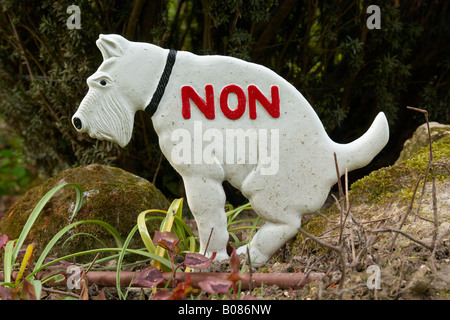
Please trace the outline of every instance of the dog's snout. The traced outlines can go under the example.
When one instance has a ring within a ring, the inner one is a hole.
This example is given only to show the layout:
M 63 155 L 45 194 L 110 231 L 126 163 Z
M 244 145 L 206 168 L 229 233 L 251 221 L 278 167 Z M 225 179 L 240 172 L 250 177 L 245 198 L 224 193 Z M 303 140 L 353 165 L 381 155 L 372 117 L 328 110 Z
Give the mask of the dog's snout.
M 77 130 L 81 130 L 82 128 L 82 122 L 78 117 L 74 117 L 73 120 L 73 124 Z

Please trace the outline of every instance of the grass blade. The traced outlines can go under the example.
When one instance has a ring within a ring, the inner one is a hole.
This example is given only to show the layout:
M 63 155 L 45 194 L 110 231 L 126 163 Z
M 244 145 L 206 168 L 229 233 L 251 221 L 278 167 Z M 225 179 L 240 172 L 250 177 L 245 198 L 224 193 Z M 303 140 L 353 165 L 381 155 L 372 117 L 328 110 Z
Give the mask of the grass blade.
M 165 218 L 160 228 L 161 233 L 162 232 L 167 232 L 171 231 L 175 217 L 181 218 L 183 199 L 181 198 L 173 201 L 168 210 Z
M 5 247 L 4 258 L 4 267 L 3 265 L 4 271 L 4 282 L 6 283 L 10 283 L 11 281 L 11 276 L 14 262 L 12 258 L 13 254 L 13 250 L 15 242 L 15 240 L 12 240 L 8 241 Z
M 122 293 L 120 285 L 120 275 L 122 263 L 124 256 L 128 249 L 128 246 L 132 239 L 135 233 L 139 227 L 140 232 L 142 227 L 142 230 L 144 225 L 146 229 L 145 223 L 149 221 L 159 219 L 164 219 L 160 216 L 156 216 L 145 218 L 145 215 L 150 212 L 159 211 L 160 210 L 148 210 L 141 213 L 138 218 L 138 222 L 136 226 L 131 230 L 126 239 L 124 243 L 121 251 L 118 258 L 116 270 L 116 288 L 120 299 L 125 299 L 125 295 Z M 165 260 L 165 265 L 170 265 L 170 261 Z M 146 233 L 151 242 L 150 236 L 148 234 L 148 229 Z M 141 233 L 141 237 L 143 241 L 143 239 Z
M 85 221 L 80 221 L 72 223 L 60 230 L 49 242 L 42 252 L 38 260 L 35 265 L 34 270 L 41 268 L 42 263 L 47 256 L 50 251 L 59 239 L 69 230 L 78 225 L 86 223 L 95 223 L 103 227 L 113 235 L 117 245 L 119 248 L 123 246 L 122 242 L 121 237 L 117 230 L 109 224 L 103 221 L 97 220 L 83 220 Z
M 152 241 L 151 237 L 149 234 L 146 224 L 146 220 L 145 216 L 149 213 L 155 211 L 153 210 L 147 210 L 140 213 L 137 219 L 137 227 L 138 229 L 143 242 L 149 253 L 155 254 L 156 248 Z
M 15 285 L 17 285 L 20 281 L 22 277 L 26 267 L 27 266 L 31 256 L 33 252 L 34 247 L 33 244 L 29 244 L 31 245 L 28 245 L 26 251 L 21 265 L 16 279 L 15 281 Z
M 160 261 L 163 265 L 169 268 L 172 266 L 169 260 L 160 257 L 142 250 L 136 249 L 111 248 L 99 248 L 97 249 L 87 250 L 78 252 L 61 257 L 55 259 L 45 264 L 41 264 L 39 268 L 34 268 L 32 272 L 26 277 L 28 279 L 36 275 L 38 272 L 43 270 L 51 265 L 64 260 L 68 260 L 80 256 L 90 254 L 94 254 L 108 252 L 120 252 L 124 250 L 128 253 L 144 256 L 144 257 Z
M 76 216 L 82 205 L 83 200 L 82 189 L 78 184 L 72 183 L 64 183 L 53 188 L 42 197 L 30 215 L 21 232 L 17 240 L 16 246 L 14 248 L 11 259 L 13 264 L 17 259 L 18 253 L 30 230 L 40 213 L 44 207 L 53 195 L 59 190 L 64 187 L 69 185 L 74 187 L 76 192 L 76 200 L 74 210 L 72 215 L 72 219 Z

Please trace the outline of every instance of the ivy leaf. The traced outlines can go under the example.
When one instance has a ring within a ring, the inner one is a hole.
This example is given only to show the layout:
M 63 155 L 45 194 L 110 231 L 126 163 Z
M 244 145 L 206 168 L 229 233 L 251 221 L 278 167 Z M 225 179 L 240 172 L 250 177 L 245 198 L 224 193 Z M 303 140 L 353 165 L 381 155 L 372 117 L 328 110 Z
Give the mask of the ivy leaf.
M 176 288 L 175 288 L 171 297 L 170 300 L 180 300 L 191 292 L 192 292 L 193 288 L 190 283 L 191 281 L 191 277 L 192 276 L 188 275 L 185 282 L 179 283 L 178 284 Z
M 6 245 L 6 244 L 9 240 L 8 236 L 6 235 L 1 235 L 0 238 L 0 250 L 2 250 Z
M 233 282 L 229 280 L 215 277 L 208 277 L 207 279 L 202 281 L 198 283 L 198 286 L 204 291 L 211 294 L 215 294 L 220 293 L 228 295 L 230 287 L 233 285 Z
M 214 252 L 211 258 L 208 258 L 202 254 L 198 253 L 187 253 L 185 257 L 184 264 L 184 265 L 193 269 L 202 270 L 207 269 L 211 264 L 216 255 L 216 252 Z
M 193 288 L 190 283 L 191 279 L 190 275 L 188 275 L 185 282 L 179 283 L 173 291 L 173 292 L 167 289 L 160 290 L 158 291 L 153 295 L 152 294 L 151 300 L 180 300 L 188 294 L 193 290 Z
M 171 251 L 175 251 L 176 250 L 176 246 L 180 240 L 177 237 L 174 233 L 170 232 L 165 232 L 155 231 L 154 237 L 153 239 L 153 243 L 162 247 L 167 250 Z
M 133 284 L 139 285 L 145 287 L 151 288 L 157 285 L 163 281 L 164 279 L 160 270 L 153 266 L 150 266 L 145 269 L 139 272 L 136 276 L 133 281 Z
M 234 292 L 236 293 L 237 289 L 237 285 L 238 281 L 248 281 L 250 277 L 248 274 L 241 274 L 240 271 L 240 261 L 239 257 L 236 252 L 236 249 L 233 249 L 233 251 L 230 257 L 231 274 L 227 277 L 227 280 L 231 281 L 233 285 Z
M 230 264 L 232 273 L 239 273 L 240 265 L 240 261 L 239 257 L 236 252 L 236 250 L 234 247 L 231 255 L 230 258 Z

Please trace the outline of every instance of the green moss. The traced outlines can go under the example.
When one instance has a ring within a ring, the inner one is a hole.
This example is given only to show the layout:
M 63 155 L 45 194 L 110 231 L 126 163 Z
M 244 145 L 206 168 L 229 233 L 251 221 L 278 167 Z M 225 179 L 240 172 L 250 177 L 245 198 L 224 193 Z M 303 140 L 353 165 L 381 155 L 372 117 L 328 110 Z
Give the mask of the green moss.
M 420 149 L 415 155 L 408 159 L 403 162 L 408 166 L 420 170 L 425 170 L 427 166 L 429 159 L 429 145 Z M 433 161 L 436 161 L 442 158 L 446 157 L 450 157 L 450 136 L 446 136 L 441 139 L 433 143 L 432 142 Z
M 358 203 L 365 202 L 386 202 L 395 195 L 400 198 L 407 199 L 411 199 L 412 194 L 420 174 L 424 174 L 429 160 L 429 147 L 422 147 L 415 155 L 399 164 L 392 166 L 380 169 L 359 180 L 352 184 L 351 188 L 352 192 L 352 199 L 355 199 Z M 433 158 L 434 162 L 446 157 L 450 157 L 450 136 L 446 136 L 432 144 Z M 443 172 L 439 178 L 448 178 L 448 173 Z
M 365 202 L 383 202 L 390 199 L 396 194 L 405 194 L 404 190 L 411 190 L 415 185 L 420 172 L 405 165 L 397 165 L 380 169 L 371 173 L 367 176 L 353 183 L 351 187 L 351 198 L 358 203 Z

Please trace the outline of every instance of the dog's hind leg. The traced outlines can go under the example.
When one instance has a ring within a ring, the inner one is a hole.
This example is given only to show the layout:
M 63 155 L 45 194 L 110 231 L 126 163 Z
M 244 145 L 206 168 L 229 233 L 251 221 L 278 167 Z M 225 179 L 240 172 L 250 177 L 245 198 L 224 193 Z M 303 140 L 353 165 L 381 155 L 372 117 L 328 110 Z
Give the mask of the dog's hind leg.
M 253 266 L 259 267 L 265 264 L 276 252 L 280 248 L 289 240 L 293 238 L 297 233 L 300 226 L 300 219 L 292 219 L 288 221 L 275 223 L 266 221 L 265 223 L 255 235 L 248 246 L 250 254 L 250 258 Z M 247 245 L 240 247 L 237 251 L 238 254 L 247 254 Z
M 282 204 L 277 201 L 271 201 L 273 189 L 262 189 L 249 199 L 252 207 L 259 216 L 266 221 L 251 240 L 248 246 L 251 260 L 253 265 L 259 267 L 266 263 L 278 249 L 282 247 L 285 243 L 296 235 L 301 224 L 301 215 L 298 211 L 298 206 L 292 205 L 285 205 L 286 201 Z M 237 251 L 238 254 L 247 254 L 247 246 L 242 246 Z

